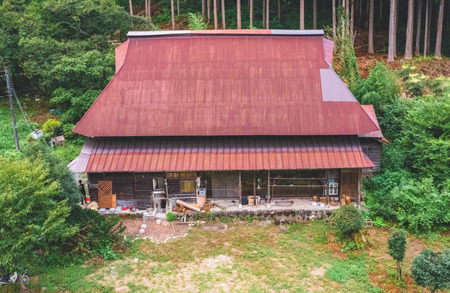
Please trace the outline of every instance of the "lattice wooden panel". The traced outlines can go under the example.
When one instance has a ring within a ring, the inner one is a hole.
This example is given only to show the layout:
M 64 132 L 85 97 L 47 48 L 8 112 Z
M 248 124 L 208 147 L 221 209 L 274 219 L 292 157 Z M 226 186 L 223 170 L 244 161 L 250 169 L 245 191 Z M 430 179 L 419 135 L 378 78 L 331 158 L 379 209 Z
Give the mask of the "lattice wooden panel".
M 98 204 L 100 208 L 114 208 L 116 204 L 115 203 L 115 199 L 112 193 L 112 181 L 103 181 L 99 180 L 98 183 Z

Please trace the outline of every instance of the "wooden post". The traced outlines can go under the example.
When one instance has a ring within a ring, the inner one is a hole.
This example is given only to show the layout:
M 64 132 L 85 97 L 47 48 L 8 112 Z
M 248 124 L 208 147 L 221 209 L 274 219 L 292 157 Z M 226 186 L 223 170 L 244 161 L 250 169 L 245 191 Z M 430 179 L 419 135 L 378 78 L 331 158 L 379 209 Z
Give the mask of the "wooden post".
M 270 182 L 270 170 L 268 170 L 268 200 L 269 204 L 271 203 L 271 199 L 270 186 L 271 185 Z
M 239 204 L 242 204 L 242 184 L 241 175 L 241 171 L 239 171 Z
M 362 169 L 358 169 L 358 200 L 357 198 L 358 207 L 362 206 L 361 205 L 361 189 Z

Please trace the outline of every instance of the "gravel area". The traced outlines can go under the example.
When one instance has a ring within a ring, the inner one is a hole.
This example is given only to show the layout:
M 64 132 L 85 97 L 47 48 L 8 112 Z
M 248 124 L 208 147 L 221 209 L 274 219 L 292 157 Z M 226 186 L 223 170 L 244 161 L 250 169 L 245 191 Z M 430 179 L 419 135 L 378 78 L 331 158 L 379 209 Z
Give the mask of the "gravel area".
M 121 221 L 126 227 L 124 234 L 128 236 L 138 237 L 145 238 L 150 238 L 153 242 L 158 243 L 165 243 L 168 239 L 172 238 L 176 238 L 185 236 L 190 228 L 187 224 L 175 224 L 162 220 L 160 225 L 156 224 L 156 220 L 152 221 L 146 221 L 125 219 Z M 140 235 L 139 231 L 144 223 L 147 227 L 144 233 Z

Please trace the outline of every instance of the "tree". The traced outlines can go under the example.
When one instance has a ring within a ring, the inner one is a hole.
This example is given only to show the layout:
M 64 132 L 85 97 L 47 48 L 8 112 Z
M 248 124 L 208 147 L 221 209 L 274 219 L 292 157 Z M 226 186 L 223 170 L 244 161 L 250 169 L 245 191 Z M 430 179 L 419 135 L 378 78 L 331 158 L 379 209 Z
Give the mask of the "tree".
M 266 29 L 269 29 L 269 4 L 270 0 L 266 0 Z
M 250 28 L 253 28 L 253 0 L 250 0 Z
M 396 43 L 395 34 L 395 23 L 396 5 L 396 0 L 390 0 L 390 10 L 389 31 L 389 42 L 388 53 L 388 57 L 387 61 L 389 62 L 393 62 L 394 60 L 395 54 L 394 49 L 395 51 L 395 41 Z
M 277 12 L 277 17 L 280 22 L 281 18 L 281 0 L 278 0 L 278 4 L 277 8 L 278 6 L 278 12 L 277 10 L 278 14 Z
M 180 9 L 179 0 L 177 0 L 177 16 L 181 15 L 180 14 Z
M 206 0 L 202 0 L 202 18 L 205 18 L 206 2 Z
M 222 28 L 225 29 L 226 29 L 226 25 L 225 12 L 225 0 L 221 0 L 221 7 L 222 23 Z
M 214 29 L 217 30 L 218 28 L 217 10 L 217 0 L 213 0 L 213 5 L 214 21 Z
M 407 61 L 408 60 L 412 59 L 413 47 L 413 36 L 414 16 L 414 0 L 409 0 L 408 5 L 408 11 L 407 28 L 406 37 L 405 52 L 404 57 Z
M 398 229 L 393 232 L 390 236 L 388 242 L 388 250 L 390 255 L 393 259 L 397 261 L 397 271 L 398 277 L 399 279 L 403 279 L 402 268 L 402 262 L 405 256 L 406 248 L 406 233 L 403 229 Z
M 335 1 L 337 0 L 332 0 L 332 17 L 333 35 L 333 42 L 336 42 L 336 5 Z M 334 46 L 333 48 L 334 52 L 336 50 L 336 46 Z M 300 0 L 303 1 L 305 0 Z
M 130 15 L 133 15 L 133 11 L 132 0 L 129 0 L 129 7 Z
M 373 34 L 374 26 L 374 0 L 370 0 L 370 6 L 369 25 L 369 34 L 368 49 L 368 53 L 370 54 L 374 54 L 374 38 Z
M 241 29 L 241 0 L 237 0 L 237 29 Z
M 354 12 L 355 6 L 354 4 L 355 0 L 351 0 L 351 13 L 350 30 L 350 35 L 352 43 L 353 45 L 354 41 L 354 18 L 355 14 Z
M 172 26 L 172 30 L 175 30 L 175 22 L 174 7 L 174 0 L 171 0 L 171 14 Z
M 444 0 L 440 0 L 439 7 L 439 11 L 437 25 L 437 34 L 436 38 L 435 55 L 436 58 L 441 59 L 441 52 L 442 34 L 443 26 L 444 6 Z
M 304 26 L 305 23 L 304 18 L 304 0 L 300 0 L 300 28 L 302 31 L 305 27 Z M 335 14 L 332 15 L 335 17 Z M 334 1 L 336 0 L 332 0 Z M 334 26 L 335 28 L 335 25 Z
M 416 39 L 415 50 L 414 55 L 419 56 L 420 54 L 420 41 L 421 31 L 422 13 L 422 0 L 418 0 L 418 7 L 417 20 L 416 35 Z
M 426 2 L 425 17 L 425 21 L 424 40 L 424 57 L 426 58 L 428 51 L 428 47 L 427 47 L 429 35 L 428 32 L 430 13 L 430 8 L 429 1 L 431 0 L 427 0 Z
M 431 292 L 435 292 L 438 290 L 450 289 L 450 249 L 446 249 L 439 253 L 435 253 L 432 249 L 424 249 L 419 255 L 415 257 L 412 263 L 411 270 L 412 277 L 417 285 L 428 288 Z
M 80 230 L 76 227 L 71 227 L 65 222 L 71 210 L 66 201 L 57 202 L 51 199 L 60 193 L 60 186 L 58 182 L 50 179 L 48 170 L 44 166 L 44 162 L 39 158 L 32 161 L 27 159 L 17 160 L 0 160 L 0 229 L 2 236 L 0 240 L 0 263 L 7 265 L 20 272 L 29 266 L 35 258 L 35 250 L 42 254 L 53 253 L 61 248 L 66 241 L 72 237 Z M 25 289 L 20 277 L 21 290 Z

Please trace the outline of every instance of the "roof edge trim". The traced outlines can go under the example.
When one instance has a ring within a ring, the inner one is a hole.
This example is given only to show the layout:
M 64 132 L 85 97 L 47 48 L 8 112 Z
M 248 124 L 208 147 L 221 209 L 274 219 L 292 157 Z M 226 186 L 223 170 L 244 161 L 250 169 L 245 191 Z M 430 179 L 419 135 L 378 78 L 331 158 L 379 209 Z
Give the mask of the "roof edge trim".
M 317 30 L 282 30 L 248 29 L 242 29 L 238 30 L 194 30 L 196 31 L 188 30 L 159 31 L 132 31 L 128 32 L 127 37 L 151 37 L 168 36 L 191 35 L 257 35 L 268 35 L 291 36 L 323 36 L 325 32 L 321 29 Z

